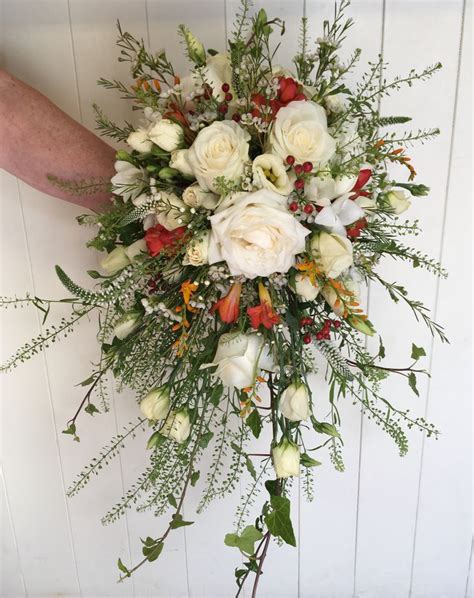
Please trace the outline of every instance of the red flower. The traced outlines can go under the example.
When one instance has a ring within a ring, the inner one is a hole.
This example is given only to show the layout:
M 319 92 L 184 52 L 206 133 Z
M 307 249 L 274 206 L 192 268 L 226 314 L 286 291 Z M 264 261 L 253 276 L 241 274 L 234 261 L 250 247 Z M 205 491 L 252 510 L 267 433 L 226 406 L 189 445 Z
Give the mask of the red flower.
M 290 77 L 278 77 L 279 85 L 277 93 L 277 98 L 268 101 L 263 94 L 254 94 L 251 99 L 256 106 L 251 112 L 253 116 L 261 116 L 260 107 L 270 106 L 272 117 L 273 119 L 280 109 L 293 101 L 307 100 L 306 96 L 301 92 L 302 88 L 300 84 Z
M 354 186 L 351 191 L 354 194 L 350 196 L 350 199 L 354 200 L 360 196 L 366 196 L 364 197 L 370 196 L 370 193 L 362 190 L 362 189 L 371 177 L 372 173 L 371 169 L 362 169 L 359 173 L 359 175 Z
M 346 233 L 348 237 L 354 239 L 359 237 L 361 233 L 361 232 L 367 225 L 367 219 L 365 218 L 361 218 L 346 228 Z
M 238 319 L 239 315 L 240 300 L 242 285 L 241 283 L 234 283 L 232 286 L 228 294 L 216 302 L 211 309 L 211 313 L 213 313 L 217 310 L 221 319 L 225 323 L 233 323 Z
M 260 281 L 259 286 L 259 291 L 260 305 L 247 308 L 247 312 L 250 320 L 252 328 L 257 329 L 262 325 L 269 330 L 274 325 L 280 323 L 280 317 L 275 311 L 274 313 L 269 293 L 265 286 Z
M 145 236 L 145 240 L 149 254 L 154 257 L 160 253 L 165 248 L 173 245 L 183 238 L 186 232 L 186 227 L 179 227 L 171 231 L 168 230 L 160 224 L 156 224 L 155 226 L 147 230 Z

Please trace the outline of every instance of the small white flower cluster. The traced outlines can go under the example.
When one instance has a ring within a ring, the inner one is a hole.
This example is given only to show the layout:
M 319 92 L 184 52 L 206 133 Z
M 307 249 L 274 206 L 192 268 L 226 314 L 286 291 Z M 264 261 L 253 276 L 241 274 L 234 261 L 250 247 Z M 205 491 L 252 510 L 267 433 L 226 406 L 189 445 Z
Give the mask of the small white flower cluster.
M 159 98 L 165 100 L 163 99 L 167 99 L 172 95 L 181 95 L 183 91 L 183 86 L 180 84 L 175 84 L 175 85 L 161 92 Z
M 209 125 L 209 124 L 217 119 L 218 115 L 216 111 L 210 109 L 206 109 L 203 113 L 197 114 L 188 114 L 188 120 L 190 124 L 190 130 L 197 131 Z
M 246 126 L 248 127 L 252 126 L 256 128 L 259 132 L 263 133 L 267 132 L 270 124 L 266 122 L 261 118 L 257 116 L 253 116 L 251 113 L 245 113 L 241 115 L 241 120 L 240 122 L 242 126 Z
M 150 315 L 154 313 L 159 313 L 163 317 L 167 319 L 171 319 L 175 321 L 180 321 L 180 317 L 176 314 L 170 309 L 162 302 L 157 302 L 152 298 L 143 298 L 141 301 L 147 315 Z

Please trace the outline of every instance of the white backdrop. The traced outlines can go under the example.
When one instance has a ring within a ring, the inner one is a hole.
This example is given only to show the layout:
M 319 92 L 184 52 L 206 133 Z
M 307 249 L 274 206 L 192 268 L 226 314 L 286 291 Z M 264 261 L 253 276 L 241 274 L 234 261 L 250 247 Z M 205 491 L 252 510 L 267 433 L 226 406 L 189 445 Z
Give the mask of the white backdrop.
M 447 328 L 452 345 L 436 343 L 402 306 L 393 306 L 378 288 L 369 289 L 370 317 L 385 338 L 392 364 L 404 363 L 412 341 L 426 348 L 433 377 L 420 383 L 420 399 L 396 379 L 385 387 L 393 400 L 434 421 L 443 430 L 439 441 L 426 440 L 413 431 L 409 455 L 401 460 L 391 440 L 370 422 L 362 421 L 357 406 L 343 405 L 346 472 L 336 473 L 328 461 L 317 471 L 316 500 L 310 504 L 298 499 L 293 517 L 298 534 L 298 549 L 273 547 L 261 584 L 261 596 L 323 598 L 460 598 L 471 594 L 471 463 L 470 214 L 472 199 L 470 188 L 470 4 L 462 1 L 355 0 L 350 13 L 357 19 L 347 47 L 361 46 L 366 60 L 382 52 L 392 75 L 441 60 L 445 68 L 431 82 L 417 85 L 383 101 L 382 113 L 412 114 L 416 127 L 440 126 L 442 134 L 435 142 L 409 150 L 421 180 L 432 186 L 431 196 L 414 200 L 410 216 L 419 218 L 424 231 L 415 246 L 441 259 L 451 278 L 440 282 L 424 272 L 388 263 L 384 267 L 388 279 L 404 281 L 412 295 L 424 301 Z M 102 528 L 100 519 L 143 470 L 143 435 L 139 435 L 115 461 L 77 497 L 66 500 L 65 489 L 75 475 L 121 427 L 136 417 L 137 406 L 130 396 L 113 394 L 113 410 L 107 415 L 82 420 L 80 444 L 60 433 L 82 395 L 73 385 L 84 378 L 96 353 L 93 323 L 86 324 L 72 337 L 2 378 L 2 464 L 0 486 L 2 501 L 2 596 L 95 596 L 228 597 L 234 594 L 233 569 L 238 563 L 237 552 L 223 546 L 223 535 L 231 529 L 237 496 L 216 503 L 192 526 L 173 533 L 160 560 L 144 568 L 126 584 L 117 584 L 116 556 L 129 563 L 140 558 L 140 536 L 157 535 L 165 522 L 131 511 L 118 523 Z M 231 26 L 237 0 L 2 0 L 3 66 L 47 95 L 71 116 L 93 129 L 92 101 L 97 101 L 113 119 L 129 118 L 127 103 L 95 86 L 98 76 L 126 78 L 127 74 L 116 60 L 115 21 L 157 49 L 166 46 L 181 72 L 185 71 L 175 30 L 184 20 L 208 47 L 222 47 Z M 2 295 L 22 295 L 26 289 L 45 298 L 65 296 L 53 270 L 56 262 L 78 279 L 79 273 L 96 266 L 97 257 L 83 247 L 90 231 L 78 228 L 74 217 L 83 211 L 40 193 L 1 171 L 2 233 Z M 294 54 L 300 16 L 306 14 L 315 35 L 333 8 L 332 0 L 256 0 L 256 5 L 286 20 L 289 33 L 283 44 L 283 52 Z M 37 313 L 27 310 L 3 313 L 2 342 L 4 358 L 42 327 Z M 186 508 L 186 518 L 194 519 L 195 495 Z

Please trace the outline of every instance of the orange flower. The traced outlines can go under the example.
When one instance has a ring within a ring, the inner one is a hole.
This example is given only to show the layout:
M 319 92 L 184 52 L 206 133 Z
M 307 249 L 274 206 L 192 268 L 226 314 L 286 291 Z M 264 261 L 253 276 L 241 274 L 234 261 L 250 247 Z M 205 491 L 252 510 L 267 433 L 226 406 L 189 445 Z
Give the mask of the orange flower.
M 260 281 L 259 286 L 259 291 L 260 305 L 248 308 L 247 312 L 251 322 L 251 326 L 257 330 L 261 324 L 268 329 L 272 328 L 273 325 L 280 323 L 280 317 L 273 309 L 270 296 L 266 287 Z
M 189 304 L 190 299 L 193 293 L 197 290 L 198 286 L 196 283 L 192 282 L 188 279 L 181 284 L 180 291 L 183 297 L 184 302 L 187 307 Z
M 211 313 L 213 313 L 217 310 L 221 319 L 225 323 L 233 323 L 238 319 L 239 315 L 240 299 L 242 287 L 242 283 L 234 283 L 232 286 L 228 294 L 216 302 L 211 309 Z

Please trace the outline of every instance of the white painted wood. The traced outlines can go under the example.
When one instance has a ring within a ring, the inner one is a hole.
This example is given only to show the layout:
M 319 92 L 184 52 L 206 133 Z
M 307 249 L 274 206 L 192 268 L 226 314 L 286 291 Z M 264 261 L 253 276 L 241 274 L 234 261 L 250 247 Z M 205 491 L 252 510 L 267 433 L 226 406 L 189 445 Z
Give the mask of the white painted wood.
M 430 386 L 420 381 L 420 400 L 411 395 L 406 384 L 391 383 L 387 388 L 398 404 L 414 403 L 413 412 L 426 413 L 444 432 L 438 443 L 412 435 L 410 454 L 401 461 L 389 440 L 370 422 L 364 424 L 359 477 L 360 416 L 357 407 L 343 405 L 346 473 L 334 473 L 328 459 L 317 472 L 315 502 L 294 507 L 293 520 L 299 536 L 299 549 L 273 547 L 260 584 L 261 596 L 339 598 L 355 596 L 385 598 L 419 598 L 454 598 L 469 594 L 467 575 L 470 555 L 468 470 L 469 452 L 469 397 L 467 392 L 469 332 L 457 326 L 461 311 L 453 308 L 463 294 L 468 264 L 458 260 L 470 236 L 466 215 L 470 200 L 464 182 L 467 178 L 469 97 L 469 26 L 466 30 L 451 168 L 449 162 L 456 88 L 462 0 L 418 2 L 386 0 L 385 55 L 393 74 L 440 59 L 446 67 L 430 84 L 420 84 L 383 102 L 383 112 L 410 113 L 416 126 L 441 126 L 444 135 L 436 142 L 410 151 L 421 180 L 432 184 L 432 197 L 416 199 L 409 216 L 419 217 L 425 232 L 416 245 L 430 253 L 441 252 L 452 277 L 440 285 L 423 271 L 386 264 L 391 279 L 406 280 L 412 295 L 422 298 L 446 322 L 452 343 L 449 347 L 434 344 L 401 305 L 388 308 L 389 298 L 371 288 L 370 316 L 384 336 L 394 364 L 408 361 L 411 340 L 426 347 L 434 369 Z M 43 595 L 98 596 L 228 597 L 234 593 L 233 568 L 240 562 L 237 552 L 223 545 L 224 534 L 231 530 L 238 495 L 216 503 L 198 519 L 192 513 L 199 497 L 193 490 L 185 515 L 197 524 L 173 533 L 159 562 L 142 569 L 130 583 L 117 584 L 116 556 L 136 562 L 140 555 L 140 536 L 158 534 L 168 521 L 130 511 L 122 521 L 103 529 L 98 520 L 144 469 L 143 445 L 148 435 L 139 435 L 112 464 L 77 497 L 66 501 L 63 489 L 104 443 L 136 414 L 136 398 L 130 392 L 114 396 L 111 413 L 86 421 L 78 445 L 60 433 L 82 393 L 72 385 L 85 377 L 96 349 L 93 322 L 82 327 L 75 336 L 2 379 L 2 466 L 9 509 L 3 509 L 2 528 L 3 572 L 1 596 Z M 96 101 L 115 119 L 129 118 L 126 102 L 94 85 L 98 76 L 124 78 L 127 68 L 115 62 L 115 20 L 156 48 L 166 47 L 182 75 L 187 69 L 175 29 L 183 21 L 210 47 L 221 48 L 236 8 L 235 0 L 178 1 L 160 0 L 3 0 L 4 66 L 39 89 L 88 128 L 94 128 L 91 101 Z M 0 183 L 2 206 L 2 294 L 22 294 L 26 289 L 56 297 L 64 294 L 52 270 L 57 261 L 78 280 L 86 284 L 85 269 L 96 266 L 96 256 L 82 248 L 89 231 L 78 228 L 73 218 L 82 211 L 36 192 L 2 172 Z M 332 0 L 260 1 L 255 4 L 286 20 L 288 34 L 282 52 L 295 53 L 299 19 L 305 9 L 315 35 L 322 24 L 322 15 L 332 11 Z M 383 0 L 355 0 L 351 11 L 357 21 L 347 45 L 363 47 L 365 58 L 374 58 L 381 44 Z M 2 352 L 6 355 L 40 329 L 36 313 L 26 311 L 2 313 Z M 324 387 L 318 378 L 314 384 L 318 415 L 325 416 Z

